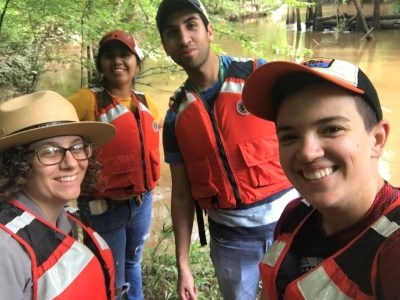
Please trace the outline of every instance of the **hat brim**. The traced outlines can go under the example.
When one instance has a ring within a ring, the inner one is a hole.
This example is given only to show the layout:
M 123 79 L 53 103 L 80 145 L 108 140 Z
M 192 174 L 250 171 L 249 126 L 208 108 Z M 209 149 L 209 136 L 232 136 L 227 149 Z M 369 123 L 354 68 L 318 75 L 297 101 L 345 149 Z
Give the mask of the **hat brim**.
M 36 141 L 48 138 L 60 136 L 80 136 L 88 139 L 93 143 L 95 148 L 100 147 L 112 139 L 116 132 L 115 126 L 105 123 L 90 121 L 86 121 L 84 122 L 76 122 L 61 124 L 59 124 L 52 126 L 36 128 L 12 134 L 1 139 L 0 140 L 0 151 L 3 151 L 13 147 L 21 146 Z
M 300 75 L 306 73 L 314 75 L 336 85 L 361 95 L 365 92 L 349 83 L 347 83 L 332 76 L 297 63 L 284 61 L 274 61 L 261 66 L 252 72 L 245 83 L 242 94 L 243 102 L 247 110 L 254 115 L 267 120 L 275 121 L 276 117 L 274 109 L 274 103 L 277 99 L 272 98 L 273 92 L 278 82 L 286 76 L 292 73 L 297 73 Z

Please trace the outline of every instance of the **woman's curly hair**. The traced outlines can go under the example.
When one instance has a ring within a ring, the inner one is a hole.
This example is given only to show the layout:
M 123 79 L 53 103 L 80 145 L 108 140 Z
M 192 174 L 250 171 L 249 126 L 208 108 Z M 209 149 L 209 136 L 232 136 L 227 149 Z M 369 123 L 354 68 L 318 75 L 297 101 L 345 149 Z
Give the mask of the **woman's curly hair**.
M 0 201 L 8 200 L 22 191 L 22 190 L 32 173 L 32 165 L 29 157 L 25 153 L 28 145 L 20 147 L 12 148 L 0 153 Z M 95 190 L 102 166 L 94 155 L 88 159 L 88 165 L 84 179 L 81 185 L 82 191 L 89 192 Z

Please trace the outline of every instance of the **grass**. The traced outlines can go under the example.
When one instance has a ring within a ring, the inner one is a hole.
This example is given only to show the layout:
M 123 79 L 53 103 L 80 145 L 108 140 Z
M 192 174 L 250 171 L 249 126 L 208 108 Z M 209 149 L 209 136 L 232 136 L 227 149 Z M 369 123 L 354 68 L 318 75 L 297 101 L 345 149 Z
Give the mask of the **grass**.
M 171 223 L 168 221 L 163 224 L 161 229 L 156 233 L 157 237 L 154 246 L 145 250 L 143 256 L 142 269 L 144 297 L 146 299 L 159 300 L 180 299 L 176 291 L 177 287 L 177 272 L 174 248 L 174 237 Z M 209 254 L 209 246 L 201 246 L 198 240 L 192 244 L 190 253 L 191 267 L 196 286 L 198 287 L 198 300 L 218 300 L 222 299 L 218 287 L 218 283 L 215 275 L 214 270 Z

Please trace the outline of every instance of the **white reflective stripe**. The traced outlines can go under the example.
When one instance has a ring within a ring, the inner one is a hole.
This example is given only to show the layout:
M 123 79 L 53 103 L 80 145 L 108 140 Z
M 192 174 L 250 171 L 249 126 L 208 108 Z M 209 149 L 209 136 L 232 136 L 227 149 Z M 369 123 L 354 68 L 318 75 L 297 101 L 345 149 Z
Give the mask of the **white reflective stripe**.
M 56 264 L 49 269 L 45 274 L 38 279 L 38 299 L 43 300 L 48 300 L 53 299 L 62 293 L 79 275 L 89 263 L 93 259 L 94 255 L 88 248 L 81 243 L 75 241 L 71 248 L 58 260 Z
M 189 105 L 197 100 L 196 96 L 192 93 L 187 93 L 186 96 L 186 101 L 182 101 L 184 102 L 180 103 L 178 113 L 176 118 L 175 123 L 178 121 L 179 115 L 180 113 L 186 109 Z
M 390 221 L 386 216 L 383 216 L 379 218 L 371 227 L 383 236 L 388 237 L 395 231 L 399 229 L 400 227 L 398 223 Z
M 272 267 L 274 267 L 279 257 L 286 245 L 286 242 L 280 241 L 275 241 L 268 249 L 263 258 L 262 263 L 266 264 Z
M 24 211 L 22 215 L 16 217 L 11 221 L 4 226 L 14 233 L 18 232 L 18 230 L 19 230 L 30 224 L 35 218 L 33 215 L 28 212 Z
M 306 276 L 301 279 L 296 283 L 301 293 L 306 300 L 324 299 L 325 300 L 343 300 L 352 299 L 342 292 L 339 288 L 329 277 L 325 270 L 321 266 L 316 269 L 312 271 Z
M 109 247 L 105 240 L 96 232 L 93 232 L 94 237 L 98 242 L 102 250 L 109 249 Z
M 244 81 L 239 83 L 237 82 L 225 81 L 222 86 L 221 88 L 221 92 L 219 93 L 241 93 L 243 89 L 244 85 Z
M 109 110 L 105 113 L 101 114 L 99 117 L 99 121 L 105 123 L 109 123 L 111 122 L 120 116 L 126 113 L 130 112 L 123 104 L 119 104 Z
M 140 111 L 145 111 L 150 113 L 151 114 L 150 110 L 149 110 L 145 104 L 140 101 L 139 102 L 139 107 L 138 107 Z

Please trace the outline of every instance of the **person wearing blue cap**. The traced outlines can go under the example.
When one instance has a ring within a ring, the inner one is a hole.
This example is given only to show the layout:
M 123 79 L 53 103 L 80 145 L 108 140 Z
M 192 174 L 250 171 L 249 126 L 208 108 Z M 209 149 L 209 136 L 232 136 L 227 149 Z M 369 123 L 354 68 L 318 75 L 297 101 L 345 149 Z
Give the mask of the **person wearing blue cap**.
M 239 58 L 226 55 L 218 55 L 210 49 L 210 45 L 214 38 L 214 28 L 202 3 L 196 0 L 163 0 L 159 6 L 156 18 L 157 26 L 165 52 L 187 73 L 188 78 L 170 99 L 170 106 L 165 118 L 163 136 L 165 160 L 170 166 L 172 181 L 171 212 L 175 237 L 178 274 L 178 293 L 181 299 L 197 299 L 197 290 L 189 262 L 189 253 L 195 210 L 199 221 L 203 211 L 207 212 L 210 237 L 210 255 L 215 269 L 220 291 L 224 299 L 231 300 L 255 299 L 259 289 L 260 275 L 258 265 L 265 251 L 272 242 L 274 227 L 284 207 L 298 195 L 286 178 L 279 163 L 276 133 L 274 124 L 251 115 L 245 108 L 241 99 L 242 88 L 246 79 L 253 70 L 265 63 L 264 59 Z
M 379 162 L 390 132 L 389 122 L 384 119 L 377 91 L 367 75 L 356 65 L 339 59 L 325 58 L 313 58 L 299 64 L 285 61 L 277 61 L 264 65 L 251 74 L 244 87 L 243 100 L 247 109 L 259 117 L 276 123 L 281 164 L 288 178 L 302 196 L 291 202 L 285 209 L 276 227 L 274 243 L 267 251 L 260 265 L 262 281 L 262 299 L 400 299 L 399 279 L 397 275 L 400 265 L 400 190 L 394 187 L 379 174 Z

